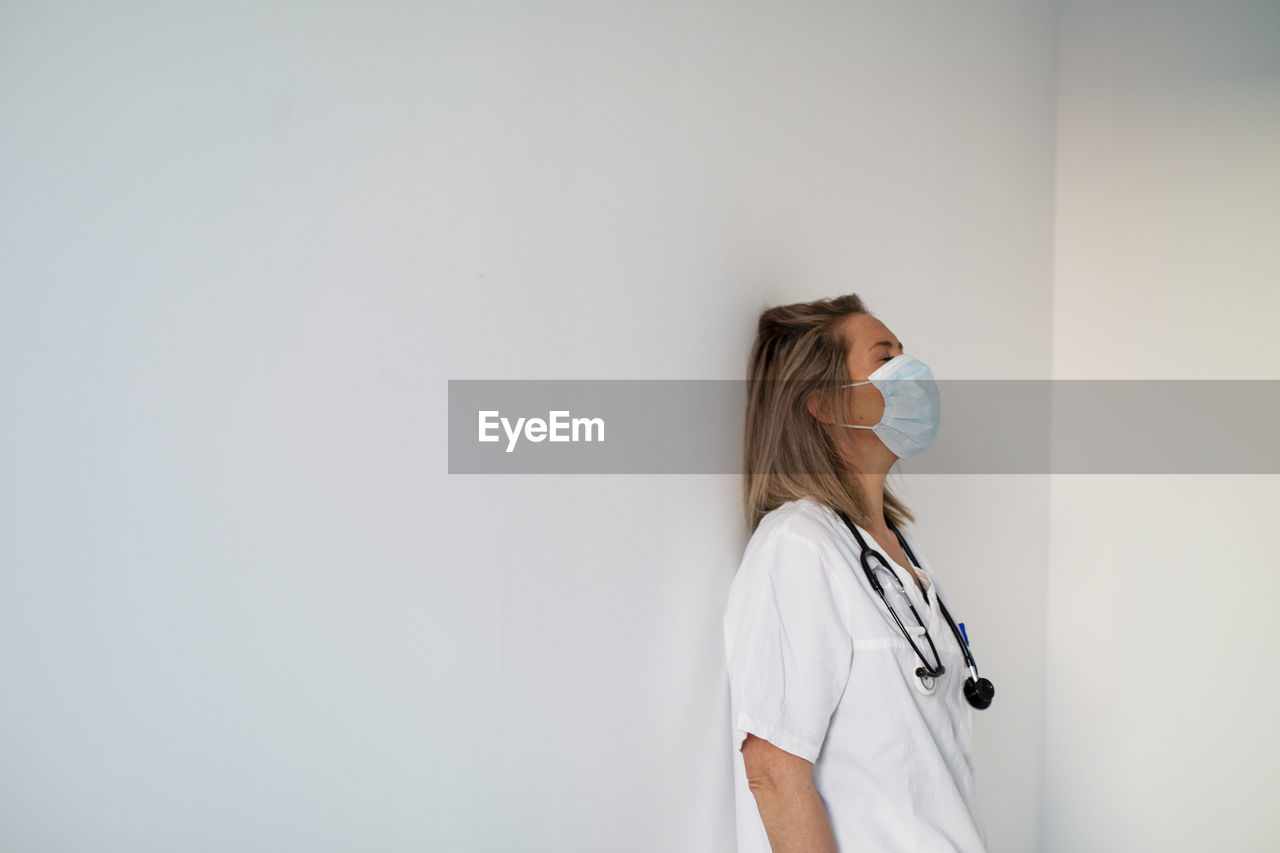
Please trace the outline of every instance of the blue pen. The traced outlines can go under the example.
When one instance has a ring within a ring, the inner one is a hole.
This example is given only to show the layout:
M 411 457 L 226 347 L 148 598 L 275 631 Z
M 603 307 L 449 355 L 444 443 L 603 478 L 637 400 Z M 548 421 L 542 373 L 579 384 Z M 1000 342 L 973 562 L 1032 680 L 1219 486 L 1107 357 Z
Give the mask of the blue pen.
M 966 646 L 969 646 L 969 642 L 965 628 L 964 622 L 960 622 L 958 625 Z

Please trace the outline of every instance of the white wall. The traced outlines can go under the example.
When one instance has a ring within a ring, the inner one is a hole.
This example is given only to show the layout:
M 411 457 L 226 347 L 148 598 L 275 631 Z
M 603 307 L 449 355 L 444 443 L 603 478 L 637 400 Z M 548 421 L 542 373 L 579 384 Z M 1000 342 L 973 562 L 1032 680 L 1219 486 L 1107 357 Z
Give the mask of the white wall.
M 1271 608 L 1280 591 L 1274 547 L 1275 520 L 1280 510 L 1280 479 L 1273 476 L 1110 476 L 1059 476 L 1053 480 L 1048 625 L 1046 768 L 1043 851 L 1254 851 L 1280 848 L 1280 747 L 1274 729 L 1280 686 Z M 1062 6 L 1054 319 L 1054 376 L 1072 379 L 1280 379 L 1280 348 L 1274 335 L 1280 300 L 1280 5 L 1272 2 L 1111 2 L 1071 0 Z M 1231 442 L 1233 412 L 1208 410 L 1188 398 L 1184 417 L 1203 424 L 1204 442 Z M 1107 430 L 1107 412 L 1098 411 L 1096 429 Z
M 719 631 L 725 591 L 743 545 L 735 477 L 448 477 L 444 459 L 447 378 L 740 378 L 756 312 L 766 305 L 856 290 L 941 377 L 1042 377 L 1050 374 L 1055 30 L 1050 3 L 719 3 L 532 3 L 134 5 L 8 4 L 0 15 L 0 353 L 4 535 L 0 537 L 0 847 L 16 850 L 732 850 L 727 699 Z M 978 722 L 976 764 L 993 851 L 1027 851 L 1037 838 L 1048 482 L 1035 478 L 913 478 L 905 487 L 933 562 L 948 574 L 1001 698 Z

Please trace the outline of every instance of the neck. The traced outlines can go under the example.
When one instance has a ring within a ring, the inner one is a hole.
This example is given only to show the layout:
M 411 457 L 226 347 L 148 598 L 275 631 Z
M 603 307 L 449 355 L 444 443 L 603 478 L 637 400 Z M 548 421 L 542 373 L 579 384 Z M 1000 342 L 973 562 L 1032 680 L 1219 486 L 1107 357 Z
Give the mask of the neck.
M 884 516 L 884 486 L 887 473 L 857 473 L 856 476 L 862 488 L 868 516 L 868 529 L 874 531 L 887 531 L 888 527 Z

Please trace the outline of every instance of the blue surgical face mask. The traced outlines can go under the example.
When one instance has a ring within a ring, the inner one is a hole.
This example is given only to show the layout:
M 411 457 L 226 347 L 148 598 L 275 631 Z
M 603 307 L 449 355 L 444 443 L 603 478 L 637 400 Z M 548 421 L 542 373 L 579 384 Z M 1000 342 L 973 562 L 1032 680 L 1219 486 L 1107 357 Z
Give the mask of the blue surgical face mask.
M 873 430 L 888 449 L 900 458 L 913 456 L 927 450 L 933 442 L 939 429 L 941 414 L 940 395 L 931 371 L 927 365 L 911 356 L 903 354 L 891 359 L 871 374 L 867 380 L 841 385 L 846 388 L 871 383 L 879 390 L 884 400 L 884 410 L 880 421 L 874 425 L 838 424 L 844 427 Z

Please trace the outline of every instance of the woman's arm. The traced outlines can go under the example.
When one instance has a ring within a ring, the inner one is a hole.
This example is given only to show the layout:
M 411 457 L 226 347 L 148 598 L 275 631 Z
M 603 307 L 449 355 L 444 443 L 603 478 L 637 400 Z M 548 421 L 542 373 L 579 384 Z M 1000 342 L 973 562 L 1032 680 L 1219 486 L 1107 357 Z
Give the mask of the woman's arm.
M 777 747 L 767 740 L 748 734 L 741 748 L 749 787 L 755 798 L 773 853 L 838 853 L 825 807 L 814 784 L 812 763 Z

